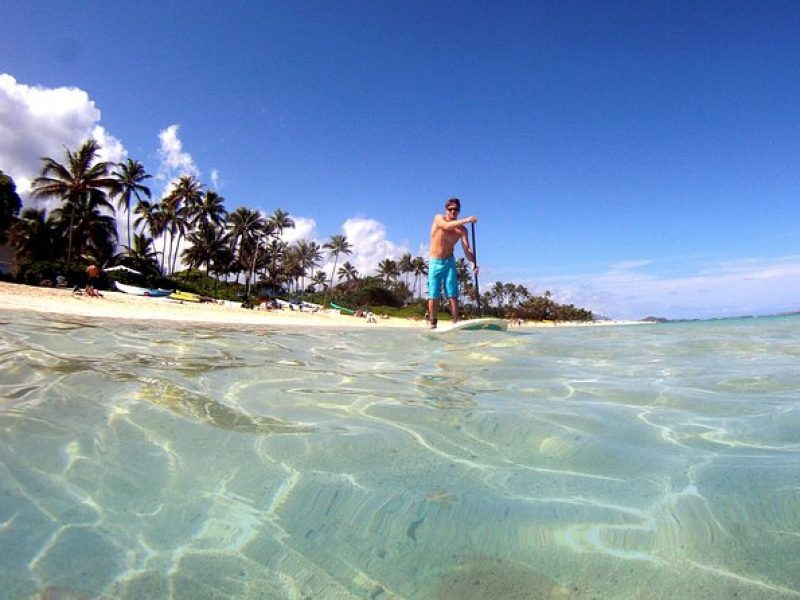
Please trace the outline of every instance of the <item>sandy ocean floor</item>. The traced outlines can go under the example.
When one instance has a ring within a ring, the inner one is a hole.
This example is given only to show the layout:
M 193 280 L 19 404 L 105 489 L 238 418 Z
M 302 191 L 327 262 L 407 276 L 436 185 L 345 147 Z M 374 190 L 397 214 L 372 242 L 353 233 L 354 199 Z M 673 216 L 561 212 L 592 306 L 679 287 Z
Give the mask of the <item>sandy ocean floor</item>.
M 220 599 L 305 598 L 475 600 L 488 598 L 773 600 L 800 599 L 800 490 L 797 485 L 800 448 L 800 319 L 793 317 L 678 323 L 648 327 L 556 327 L 427 335 L 422 325 L 393 329 L 381 324 L 346 327 L 355 317 L 328 317 L 331 327 L 298 325 L 321 322 L 319 316 L 179 305 L 109 294 L 103 299 L 73 298 L 63 292 L 8 286 L 0 304 L 70 312 L 50 314 L 8 307 L 0 314 L 0 598 Z M 173 318 L 227 316 L 229 324 L 161 320 L 161 308 Z M 235 317 L 270 324 L 237 325 Z M 128 319 L 75 315 L 117 314 Z

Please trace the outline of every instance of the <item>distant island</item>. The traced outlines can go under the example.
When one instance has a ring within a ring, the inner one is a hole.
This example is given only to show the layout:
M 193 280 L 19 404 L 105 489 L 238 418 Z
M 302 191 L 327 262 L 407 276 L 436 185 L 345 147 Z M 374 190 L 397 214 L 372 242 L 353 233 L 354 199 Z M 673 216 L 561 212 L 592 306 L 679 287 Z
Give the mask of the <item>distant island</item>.
M 757 315 L 741 315 L 726 317 L 719 317 L 697 318 L 691 319 L 687 318 L 681 319 L 669 319 L 661 317 L 649 316 L 640 320 L 643 322 L 660 323 L 702 322 L 708 321 L 731 320 L 753 319 L 783 317 L 800 315 L 800 310 L 786 312 Z

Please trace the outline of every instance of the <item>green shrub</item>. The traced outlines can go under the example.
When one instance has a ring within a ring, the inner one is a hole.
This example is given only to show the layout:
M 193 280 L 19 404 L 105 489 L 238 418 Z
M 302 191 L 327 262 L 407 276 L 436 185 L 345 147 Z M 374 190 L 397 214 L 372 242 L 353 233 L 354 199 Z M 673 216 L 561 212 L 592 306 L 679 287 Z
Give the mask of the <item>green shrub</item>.
M 78 263 L 68 263 L 61 261 L 34 261 L 21 266 L 17 279 L 21 283 L 32 285 L 39 285 L 44 281 L 50 281 L 54 286 L 59 275 L 65 277 L 70 287 L 77 285 L 84 286 L 87 280 L 86 265 Z M 108 281 L 103 273 L 98 282 L 98 289 L 107 289 Z

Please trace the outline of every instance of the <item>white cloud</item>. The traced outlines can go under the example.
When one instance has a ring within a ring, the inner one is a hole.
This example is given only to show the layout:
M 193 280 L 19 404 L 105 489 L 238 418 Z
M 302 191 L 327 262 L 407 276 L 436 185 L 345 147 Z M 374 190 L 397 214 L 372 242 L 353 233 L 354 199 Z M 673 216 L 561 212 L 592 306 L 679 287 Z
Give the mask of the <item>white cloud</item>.
M 800 256 L 791 256 L 772 259 L 747 259 L 694 266 L 684 265 L 685 272 L 677 275 L 656 272 L 659 263 L 651 261 L 634 261 L 616 264 L 603 272 L 541 278 L 535 284 L 536 294 L 549 288 L 557 301 L 575 304 L 614 318 L 642 318 L 650 315 L 671 318 L 702 318 L 774 313 L 800 309 Z
M 22 84 L 9 74 L 0 74 L 0 168 L 13 178 L 21 195 L 26 198 L 33 180 L 41 170 L 41 157 L 48 156 L 58 159 L 64 155 L 65 148 L 76 149 L 88 138 L 95 137 L 102 146 L 101 159 L 115 161 L 122 160 L 127 154 L 120 141 L 112 136 L 100 125 L 101 113 L 85 91 L 74 87 L 47 88 Z
M 290 215 L 295 224 L 294 228 L 285 229 L 281 237 L 282 240 L 290 244 L 302 239 L 310 241 L 316 239 L 316 222 L 314 219 Z M 269 214 L 264 217 L 269 219 Z
M 627 261 L 623 261 L 610 265 L 611 271 L 622 271 L 639 268 L 650 265 L 654 261 L 648 260 L 629 260 Z
M 93 130 L 92 137 L 99 143 L 100 147 L 98 154 L 98 158 L 103 161 L 109 161 L 115 163 L 124 162 L 127 158 L 128 154 L 121 141 L 111 135 L 101 125 L 96 125 Z
M 158 154 L 160 161 L 158 172 L 156 177 L 166 183 L 165 188 L 180 177 L 186 175 L 194 176 L 199 178 L 200 172 L 191 155 L 183 150 L 183 142 L 178 138 L 179 125 L 173 124 L 158 133 L 160 144 Z
M 345 221 L 342 227 L 342 231 L 353 247 L 353 254 L 345 258 L 363 275 L 374 275 L 378 264 L 386 258 L 396 259 L 403 254 L 410 251 L 406 245 L 396 243 L 388 239 L 385 225 L 377 220 L 365 218 L 350 218 Z
M 387 258 L 396 259 L 405 253 L 409 251 L 406 245 L 393 242 L 388 239 L 385 225 L 377 220 L 365 218 L 355 217 L 346 220 L 342 226 L 342 232 L 352 246 L 352 254 L 339 256 L 337 268 L 341 266 L 343 262 L 348 261 L 353 265 L 362 276 L 375 274 L 379 262 Z M 284 241 L 291 244 L 300 239 L 315 241 L 321 246 L 327 242 L 328 238 L 322 239 L 318 238 L 316 221 L 311 218 L 290 215 L 295 223 L 295 227 L 284 231 L 282 237 Z M 330 271 L 333 267 L 333 258 L 328 255 L 327 251 L 323 251 L 323 264 L 320 268 L 330 275 Z

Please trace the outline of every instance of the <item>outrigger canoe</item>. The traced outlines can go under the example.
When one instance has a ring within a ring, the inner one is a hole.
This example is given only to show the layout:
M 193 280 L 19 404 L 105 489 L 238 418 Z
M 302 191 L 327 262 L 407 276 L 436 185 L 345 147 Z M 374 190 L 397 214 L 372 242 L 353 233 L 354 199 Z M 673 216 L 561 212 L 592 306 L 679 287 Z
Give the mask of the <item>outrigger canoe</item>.
M 154 297 L 166 297 L 174 292 L 171 290 L 148 288 L 119 283 L 121 282 L 114 281 L 114 285 L 118 291 L 131 295 Z
M 343 306 L 341 306 L 332 302 L 331 301 L 330 305 L 332 308 L 343 311 L 350 314 L 355 314 L 356 311 Z

